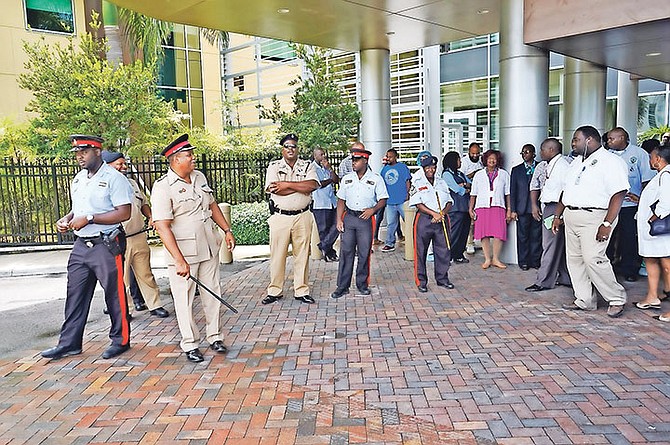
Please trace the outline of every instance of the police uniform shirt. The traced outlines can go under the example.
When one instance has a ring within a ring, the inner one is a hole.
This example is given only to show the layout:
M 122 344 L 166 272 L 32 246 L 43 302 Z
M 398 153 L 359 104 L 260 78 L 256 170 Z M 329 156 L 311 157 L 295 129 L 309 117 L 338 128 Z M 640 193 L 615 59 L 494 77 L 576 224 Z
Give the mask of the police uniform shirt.
M 362 211 L 365 209 L 374 207 L 380 199 L 388 199 L 388 193 L 383 179 L 380 175 L 375 173 L 368 169 L 360 180 L 358 174 L 354 172 L 347 174 L 342 180 L 337 195 L 338 198 L 343 200 L 348 208 L 355 211 Z
M 73 217 L 99 214 L 111 211 L 118 207 L 132 202 L 132 189 L 125 176 L 104 162 L 92 177 L 88 179 L 88 170 L 84 169 L 79 172 L 73 180 L 71 187 L 72 209 Z M 105 225 L 107 224 L 90 223 L 78 230 L 74 231 L 75 235 L 82 237 L 92 237 L 97 236 L 101 233 L 106 233 L 114 229 L 118 224 Z
M 651 168 L 649 162 L 649 155 L 643 148 L 630 144 L 622 151 L 610 150 L 610 152 L 620 157 L 627 165 L 628 170 L 629 192 L 639 197 L 642 191 L 642 183 L 647 182 L 655 176 L 655 172 Z M 638 204 L 628 199 L 623 200 L 622 207 L 634 207 Z
M 136 181 L 130 178 L 127 178 L 131 186 L 133 193 L 133 199 L 131 209 L 131 215 L 130 219 L 122 223 L 126 234 L 134 234 L 143 230 L 145 222 L 144 216 L 141 211 L 141 209 L 148 201 L 145 195 L 141 190 Z
M 334 192 L 332 183 L 331 183 L 324 187 L 320 187 L 312 192 L 313 204 L 313 209 L 332 209 L 336 207 L 337 199 Z M 313 163 L 319 182 L 331 179 L 331 171 L 324 168 L 315 161 Z
M 267 169 L 265 185 L 266 191 L 272 182 L 282 182 L 286 181 L 293 182 L 312 180 L 319 182 L 316 170 L 312 162 L 306 160 L 298 159 L 292 169 L 288 164 L 284 158 L 271 162 Z M 278 209 L 291 211 L 304 209 L 310 205 L 312 199 L 311 194 L 293 193 L 283 196 L 272 193 L 269 195 Z
M 541 190 L 540 201 L 545 204 L 547 203 L 558 202 L 565 185 L 565 181 L 570 165 L 565 157 L 561 155 L 557 155 L 547 163 L 547 167 L 544 173 L 545 182 Z
M 435 212 L 440 212 L 449 202 L 453 202 L 449 188 L 446 182 L 441 178 L 435 176 L 433 185 L 425 177 L 412 185 L 410 193 L 409 205 L 415 206 L 419 204 L 423 204 L 431 210 Z M 439 203 L 443 208 L 441 210 L 437 199 L 436 192 L 439 196 Z
M 575 158 L 567 171 L 562 199 L 563 205 L 575 207 L 608 209 L 610 198 L 615 194 L 629 189 L 627 165 L 620 157 L 600 148 L 584 160 L 582 156 Z
M 493 182 L 493 190 L 491 190 L 488 174 L 486 170 L 479 170 L 472 179 L 471 196 L 476 196 L 475 208 L 501 207 L 506 208 L 505 196 L 510 194 L 510 175 L 504 170 L 499 168 L 498 173 Z
M 207 260 L 217 253 L 222 241 L 216 225 L 211 218 L 211 212 L 210 205 L 216 202 L 213 195 L 213 191 L 209 186 L 203 173 L 196 170 L 190 174 L 190 184 L 183 180 L 170 168 L 167 173 L 155 182 L 151 193 L 152 213 L 154 221 L 172 220 L 171 227 L 181 253 L 189 264 L 193 264 Z M 172 257 L 168 255 L 170 262 Z

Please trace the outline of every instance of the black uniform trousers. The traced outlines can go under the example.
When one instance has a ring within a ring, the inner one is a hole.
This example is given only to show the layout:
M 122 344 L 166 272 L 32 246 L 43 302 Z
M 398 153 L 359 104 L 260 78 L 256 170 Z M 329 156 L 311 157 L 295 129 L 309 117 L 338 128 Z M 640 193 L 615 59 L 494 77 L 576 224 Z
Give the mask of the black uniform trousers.
M 469 232 L 471 220 L 470 216 L 468 212 L 450 212 L 449 215 L 450 238 L 451 248 L 450 254 L 452 259 L 460 259 L 464 258 L 464 252 L 466 248 Z
M 67 265 L 67 294 L 65 306 L 65 320 L 60 332 L 59 345 L 67 350 L 82 349 L 83 334 L 96 284 L 98 280 L 104 290 L 104 297 L 111 321 L 109 336 L 113 345 L 125 346 L 129 344 L 130 328 L 123 276 L 123 258 L 121 254 L 114 256 L 105 245 L 100 242 L 93 244 L 89 247 L 82 239 L 76 239 Z M 125 249 L 125 235 L 120 234 L 118 239 L 123 252 Z
M 340 258 L 338 267 L 337 288 L 339 290 L 349 289 L 352 279 L 354 261 L 354 257 L 357 257 L 356 278 L 355 276 L 356 286 L 360 289 L 364 289 L 368 287 L 370 274 L 370 256 L 372 245 L 373 230 L 375 225 L 375 216 L 367 220 L 362 219 L 348 211 L 344 214 L 344 231 L 341 235 L 340 248 Z
M 325 254 L 330 254 L 335 253 L 333 246 L 339 235 L 336 224 L 337 216 L 337 210 L 333 208 L 334 209 L 314 209 L 312 210 L 318 230 L 320 242 L 318 244 L 318 248 Z
M 637 233 L 637 227 L 635 217 L 638 209 L 636 205 L 627 207 L 621 207 L 618 217 L 618 223 L 614 230 L 606 252 L 608 257 L 612 263 L 615 271 L 626 277 L 637 277 L 641 264 L 641 258 L 639 255 Z
M 549 289 L 555 288 L 556 283 L 563 285 L 571 286 L 571 279 L 567 270 L 565 236 L 565 229 L 564 224 L 560 226 L 557 234 L 555 234 L 542 223 L 542 242 L 543 250 L 540 267 L 537 274 L 537 278 L 534 284 Z M 545 204 L 543 215 L 543 219 L 549 218 L 555 214 L 557 203 L 554 202 Z
M 540 263 L 542 254 L 542 222 L 534 219 L 531 213 L 526 214 L 518 214 L 518 218 L 516 226 L 517 236 L 517 256 L 519 265 L 525 265 L 536 268 L 540 267 Z
M 445 232 L 442 223 L 431 223 L 432 217 L 426 213 L 417 212 L 415 216 L 414 225 L 414 242 L 415 250 L 414 262 L 415 282 L 417 286 L 426 286 L 428 281 L 426 269 L 426 262 L 429 245 L 433 242 L 434 265 L 435 279 L 438 284 L 445 284 L 449 283 L 448 273 L 450 265 L 451 255 L 446 243 Z M 444 221 L 448 232 L 449 226 L 448 221 Z

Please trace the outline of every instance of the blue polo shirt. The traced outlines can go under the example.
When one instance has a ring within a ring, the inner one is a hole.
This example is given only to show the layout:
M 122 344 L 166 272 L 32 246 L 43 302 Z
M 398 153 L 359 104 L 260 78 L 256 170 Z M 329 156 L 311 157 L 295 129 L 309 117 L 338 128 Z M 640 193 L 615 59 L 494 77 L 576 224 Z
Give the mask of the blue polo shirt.
M 398 162 L 393 165 L 385 165 L 381 171 L 381 175 L 384 180 L 389 197 L 387 201 L 387 205 L 399 205 L 404 203 L 407 199 L 408 189 L 406 183 L 407 181 L 411 180 L 411 174 L 409 168 L 404 163 Z
M 312 192 L 313 204 L 313 209 L 335 209 L 337 204 L 337 199 L 334 192 L 333 184 L 332 183 L 324 187 L 320 187 Z M 331 179 L 331 171 L 327 170 L 315 161 L 313 161 L 319 182 Z
M 629 192 L 639 197 L 642 190 L 642 183 L 648 182 L 655 176 L 656 172 L 651 169 L 649 162 L 649 155 L 643 148 L 630 144 L 625 149 L 620 151 L 614 150 L 610 150 L 610 152 L 617 155 L 626 163 L 628 171 L 628 181 L 630 185 Z M 624 199 L 622 207 L 636 207 L 638 204 L 628 199 Z

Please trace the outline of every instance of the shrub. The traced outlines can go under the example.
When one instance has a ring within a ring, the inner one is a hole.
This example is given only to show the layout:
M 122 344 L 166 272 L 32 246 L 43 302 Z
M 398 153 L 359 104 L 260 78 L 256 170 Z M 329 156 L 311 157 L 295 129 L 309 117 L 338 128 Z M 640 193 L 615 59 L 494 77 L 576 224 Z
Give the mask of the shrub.
M 234 205 L 232 208 L 231 222 L 233 232 L 235 236 L 237 244 L 242 245 L 254 245 L 269 244 L 269 230 L 268 219 L 270 215 L 267 202 L 257 202 L 255 203 L 246 203 Z

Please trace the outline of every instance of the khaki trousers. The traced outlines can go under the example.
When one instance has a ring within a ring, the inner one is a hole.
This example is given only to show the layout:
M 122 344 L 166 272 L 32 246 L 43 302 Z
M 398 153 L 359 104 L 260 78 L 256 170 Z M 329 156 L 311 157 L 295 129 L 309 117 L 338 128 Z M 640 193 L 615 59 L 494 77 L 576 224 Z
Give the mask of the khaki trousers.
M 200 333 L 193 316 L 193 304 L 196 286 L 192 280 L 177 275 L 174 265 L 168 265 L 168 272 L 171 289 L 174 301 L 175 314 L 182 339 L 180 343 L 182 350 L 186 352 L 198 348 L 200 341 Z M 200 298 L 205 315 L 206 323 L 206 339 L 210 344 L 222 339 L 220 332 L 220 302 L 204 289 L 200 289 Z M 219 261 L 218 254 L 208 260 L 190 265 L 190 274 L 197 278 L 208 288 L 221 296 Z
M 270 217 L 268 221 L 270 230 L 270 283 L 267 289 L 267 294 L 273 296 L 282 295 L 285 278 L 285 269 L 289 243 L 292 244 L 294 280 L 294 297 L 309 295 L 308 277 L 309 273 L 309 259 L 312 228 L 314 221 L 312 213 L 307 211 L 294 216 L 284 215 L 276 213 Z
M 627 297 L 625 289 L 617 281 L 610 262 L 606 255 L 607 246 L 609 242 L 600 242 L 596 240 L 597 231 L 606 216 L 607 210 L 571 210 L 566 208 L 564 214 L 566 241 L 567 266 L 572 282 L 575 298 L 575 304 L 585 310 L 595 310 L 597 306 L 597 296 L 595 289 L 610 305 L 621 305 L 626 303 Z M 616 225 L 617 219 L 612 224 L 612 231 Z
M 161 306 L 159 298 L 159 288 L 151 271 L 150 258 L 151 254 L 147 239 L 146 233 L 142 233 L 127 238 L 127 246 L 125 252 L 124 281 L 128 298 L 128 306 L 131 311 L 134 307 L 130 295 L 129 285 L 130 281 L 130 270 L 131 266 L 135 276 L 140 290 L 149 310 L 155 309 Z

